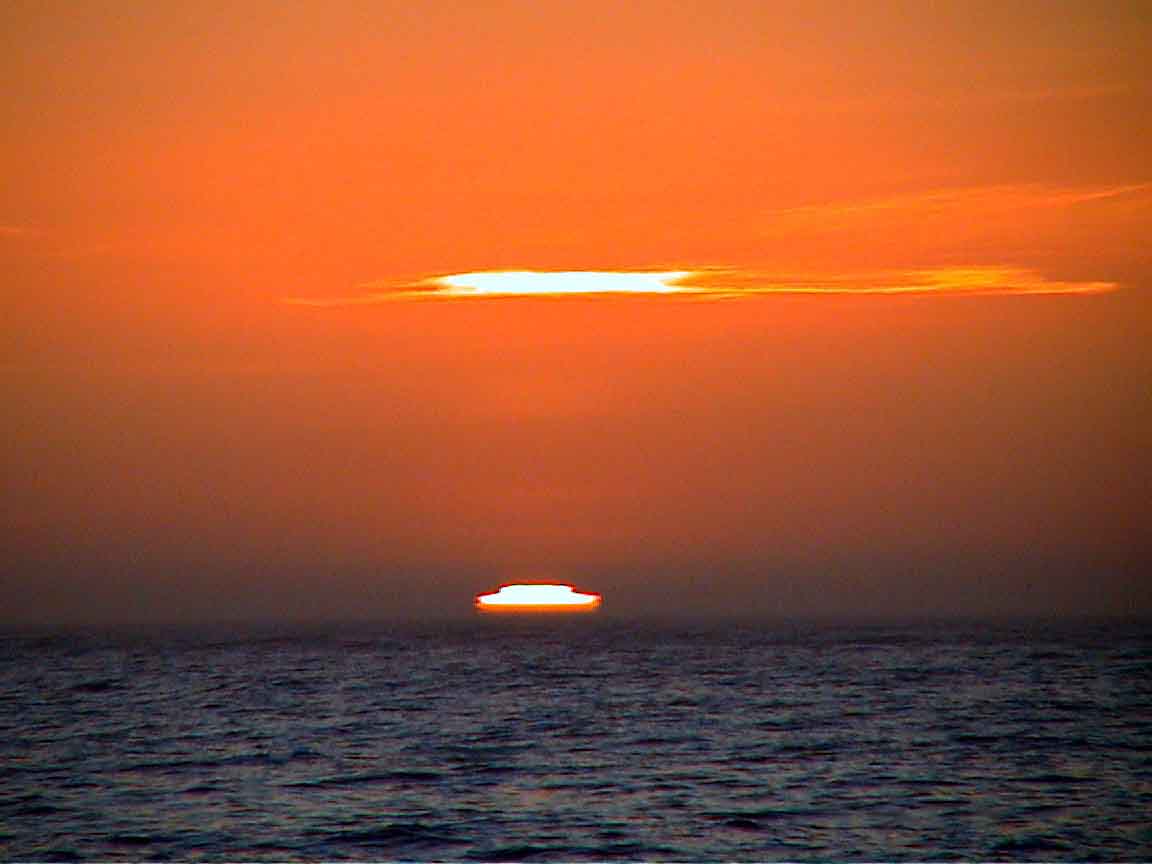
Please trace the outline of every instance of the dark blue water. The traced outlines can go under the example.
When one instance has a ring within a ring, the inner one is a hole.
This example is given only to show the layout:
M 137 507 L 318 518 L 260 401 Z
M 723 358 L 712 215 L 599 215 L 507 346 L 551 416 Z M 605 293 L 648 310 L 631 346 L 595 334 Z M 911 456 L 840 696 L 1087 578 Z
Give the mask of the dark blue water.
M 488 619 L 449 625 L 129 637 L 5 638 L 0 645 L 0 845 L 5 859 L 60 859 L 753 860 L 880 859 L 1125 860 L 1152 859 L 1152 632 L 1130 624 L 847 626 L 656 626 L 583 618 L 539 621 Z

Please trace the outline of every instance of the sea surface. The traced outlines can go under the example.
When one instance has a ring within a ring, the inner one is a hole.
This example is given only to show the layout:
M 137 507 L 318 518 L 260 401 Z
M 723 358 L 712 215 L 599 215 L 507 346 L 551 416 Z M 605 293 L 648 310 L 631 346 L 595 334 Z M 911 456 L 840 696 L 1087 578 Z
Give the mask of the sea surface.
M 575 619 L 481 619 L 442 624 L 222 630 L 156 635 L 7 636 L 0 640 L 0 854 L 4 859 L 581 861 L 628 860 L 1152 860 L 1152 629 L 1123 623 L 742 624 L 640 624 L 588 616 Z

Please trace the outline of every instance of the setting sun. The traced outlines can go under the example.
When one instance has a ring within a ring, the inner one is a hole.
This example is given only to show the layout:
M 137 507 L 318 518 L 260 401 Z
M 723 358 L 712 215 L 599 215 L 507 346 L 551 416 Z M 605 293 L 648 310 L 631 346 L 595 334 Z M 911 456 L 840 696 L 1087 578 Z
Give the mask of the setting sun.
M 596 610 L 602 604 L 601 594 L 577 591 L 572 586 L 563 584 L 510 584 L 501 586 L 496 592 L 480 594 L 475 597 L 475 606 L 478 611 L 489 612 L 580 612 Z

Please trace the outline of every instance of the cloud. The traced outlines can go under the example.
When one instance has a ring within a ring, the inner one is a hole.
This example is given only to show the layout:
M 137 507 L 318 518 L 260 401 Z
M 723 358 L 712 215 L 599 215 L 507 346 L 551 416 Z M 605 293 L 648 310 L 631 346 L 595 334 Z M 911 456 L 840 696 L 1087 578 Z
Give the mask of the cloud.
M 827 274 L 776 274 L 747 270 L 726 270 L 704 271 L 687 283 L 701 287 L 711 296 L 733 298 L 749 295 L 760 296 L 771 294 L 839 294 L 843 295 L 906 294 L 952 296 L 973 295 L 1075 294 L 1101 293 L 1118 288 L 1116 283 L 1104 281 L 1071 282 L 1049 279 L 1030 269 L 999 265 L 993 266 L 942 267 L 920 269 L 866 272 L 842 272 Z
M 760 223 L 760 259 L 782 262 L 774 269 L 671 259 L 663 266 L 617 270 L 497 270 L 434 274 L 361 283 L 354 295 L 281 298 L 288 304 L 311 307 L 345 307 L 396 302 L 582 297 L 703 300 L 736 299 L 775 294 L 917 294 L 921 295 L 1084 294 L 1111 291 L 1119 286 L 1103 278 L 1068 282 L 1043 273 L 1066 266 L 1070 255 L 1091 255 L 1094 260 L 1123 260 L 1152 209 L 1152 182 L 1104 185 L 1010 184 L 936 189 L 917 193 L 819 203 L 764 211 Z
M 40 232 L 28 226 L 9 223 L 7 224 L 0 224 L 0 238 L 12 239 L 23 238 L 32 238 L 40 236 Z
M 834 202 L 771 210 L 766 214 L 773 227 L 791 223 L 794 228 L 817 227 L 835 227 L 841 223 L 846 225 L 880 216 L 898 215 L 921 216 L 933 214 L 957 214 L 978 211 L 990 212 L 1052 210 L 1111 199 L 1147 199 L 1152 191 L 1152 182 L 1123 185 L 1074 187 L 1057 187 L 1035 184 L 948 188 L 913 194 L 845 202 Z
M 854 269 L 905 268 L 930 269 L 939 264 L 964 267 L 973 264 L 1032 268 L 1047 272 L 1078 266 L 1075 262 L 1095 261 L 1097 267 L 1124 267 L 1146 233 L 1152 213 L 1152 182 L 1102 185 L 1011 184 L 930 189 L 907 194 L 814 202 L 801 206 L 762 210 L 756 228 L 764 252 L 783 262 L 782 267 Z
M 315 307 L 346 307 L 402 301 L 468 301 L 505 299 L 554 299 L 578 297 L 619 297 L 700 300 L 732 300 L 775 295 L 869 295 L 873 294 L 966 295 L 1081 294 L 1108 292 L 1119 286 L 1109 281 L 1063 281 L 1051 279 L 1025 267 L 995 266 L 942 267 L 892 271 L 780 274 L 750 269 L 713 267 L 652 271 L 485 271 L 429 277 L 416 283 L 372 283 L 373 292 L 351 297 L 283 298 L 287 304 Z

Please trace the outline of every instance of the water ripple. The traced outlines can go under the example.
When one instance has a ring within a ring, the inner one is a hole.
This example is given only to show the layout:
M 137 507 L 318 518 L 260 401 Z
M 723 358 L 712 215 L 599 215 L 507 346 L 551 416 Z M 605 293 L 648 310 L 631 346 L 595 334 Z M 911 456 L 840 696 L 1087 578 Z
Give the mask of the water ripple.
M 0 754 L 7 782 L 0 788 L 0 841 L 5 859 L 100 860 L 360 860 L 522 861 L 852 859 L 1144 860 L 1152 856 L 1146 813 L 1152 805 L 1152 635 L 1143 627 L 972 625 L 918 627 L 640 628 L 605 623 L 551 629 L 534 622 L 485 622 L 435 629 L 123 640 L 99 637 L 0 640 Z

